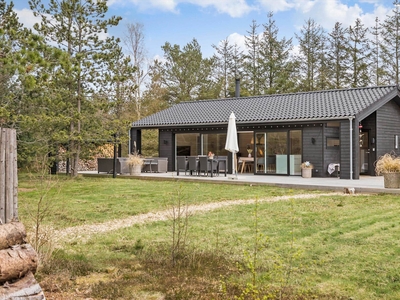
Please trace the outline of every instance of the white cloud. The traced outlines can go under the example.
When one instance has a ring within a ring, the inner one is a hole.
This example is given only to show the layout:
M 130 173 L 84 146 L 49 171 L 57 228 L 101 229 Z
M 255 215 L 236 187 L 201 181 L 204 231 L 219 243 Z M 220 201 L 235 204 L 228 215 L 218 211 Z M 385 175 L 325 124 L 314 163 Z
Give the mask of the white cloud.
M 187 1 L 183 1 L 181 2 L 186 2 L 201 6 L 202 7 L 210 7 L 208 6 L 214 7 L 220 13 L 225 13 L 231 16 L 232 17 L 239 17 L 244 15 L 248 13 L 252 10 L 254 9 L 254 8 L 248 5 L 245 0 L 189 0 Z
M 354 24 L 357 18 L 360 18 L 365 27 L 371 27 L 375 25 L 375 18 L 378 17 L 381 21 L 385 18 L 389 11 L 388 9 L 378 3 L 381 3 L 376 0 L 367 0 L 371 3 L 375 3 L 373 11 L 365 12 L 358 4 L 350 5 L 344 4 L 342 0 L 315 0 L 311 1 L 305 0 L 294 0 L 292 3 L 297 11 L 301 12 L 300 15 L 303 21 L 309 18 L 314 20 L 329 32 L 333 29 L 335 22 L 341 22 L 343 27 L 347 27 Z M 300 26 L 297 23 L 297 27 L 301 27 L 304 23 L 304 21 Z
M 282 0 L 258 0 L 258 2 L 260 5 L 260 6 L 269 11 L 273 11 L 275 13 L 280 11 L 284 11 L 289 10 L 293 8 L 293 3 L 289 3 L 292 1 Z
M 20 23 L 24 24 L 25 27 L 29 28 L 33 28 L 33 25 L 36 23 L 40 22 L 40 18 L 34 16 L 32 10 L 23 8 L 22 10 L 14 9 L 17 14 Z
M 310 12 L 314 15 L 312 17 L 322 26 L 329 29 L 333 28 L 336 22 L 340 22 L 346 27 L 353 23 L 358 18 L 360 18 L 363 12 L 361 8 L 356 3 L 354 6 L 350 6 L 343 4 L 338 0 L 323 0 L 316 3 Z
M 217 10 L 218 13 L 228 14 L 232 17 L 239 17 L 244 15 L 248 13 L 254 9 L 253 7 L 247 4 L 246 0 L 110 0 L 108 3 L 109 6 L 119 4 L 124 4 L 128 1 L 132 3 L 137 6 L 140 10 L 157 9 L 163 11 L 167 11 L 175 13 L 179 13 L 179 4 L 186 3 L 196 5 L 203 8 L 212 7 Z
M 228 40 L 232 46 L 236 44 L 241 51 L 243 51 L 246 49 L 245 42 L 245 36 L 237 33 L 233 33 L 228 36 Z

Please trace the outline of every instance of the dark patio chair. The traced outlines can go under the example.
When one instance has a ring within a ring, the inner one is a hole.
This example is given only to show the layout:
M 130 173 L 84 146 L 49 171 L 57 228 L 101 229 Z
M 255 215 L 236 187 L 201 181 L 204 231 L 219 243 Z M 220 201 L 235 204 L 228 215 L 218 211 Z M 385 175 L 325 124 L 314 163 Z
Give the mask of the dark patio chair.
M 180 170 L 184 170 L 185 172 L 185 176 L 188 169 L 188 163 L 185 156 L 177 156 L 177 176 L 179 176 L 179 172 Z
M 227 156 L 218 156 L 217 158 L 218 162 L 217 169 L 217 174 L 221 174 L 219 173 L 224 172 L 226 177 L 227 175 L 227 167 L 228 169 L 227 162 Z
M 207 177 L 209 172 L 213 172 L 215 175 L 217 172 L 217 165 L 218 163 L 215 159 L 215 162 L 211 163 L 211 162 L 207 156 L 201 156 L 203 157 L 199 157 L 199 170 L 198 175 L 199 173 L 199 176 L 202 171 Z
M 191 156 L 189 156 L 188 159 L 188 170 L 190 173 L 190 175 L 193 175 L 193 171 L 198 174 L 198 165 L 197 157 Z

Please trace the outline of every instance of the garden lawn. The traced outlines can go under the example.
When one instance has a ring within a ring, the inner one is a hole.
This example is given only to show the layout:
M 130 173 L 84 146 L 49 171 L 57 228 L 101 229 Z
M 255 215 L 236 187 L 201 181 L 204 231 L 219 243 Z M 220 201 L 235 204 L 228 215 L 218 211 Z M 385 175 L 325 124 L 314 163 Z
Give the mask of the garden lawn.
M 221 208 L 213 211 L 190 215 L 183 214 L 181 219 L 148 223 L 93 236 L 85 241 L 67 241 L 53 253 L 53 258 L 44 264 L 37 276 L 49 299 L 232 299 L 236 296 L 240 299 L 322 299 L 400 299 L 400 263 L 398 259 L 400 250 L 400 220 L 397 215 L 400 208 L 398 195 L 333 195 L 316 198 L 283 200 L 276 202 L 262 202 Z M 160 197 L 160 202 L 177 205 L 218 202 L 226 200 L 257 198 L 261 200 L 266 197 L 301 193 L 305 191 L 278 189 L 273 187 L 224 185 L 194 183 L 104 179 L 97 180 L 84 178 L 79 180 L 66 180 L 61 184 L 67 188 L 57 195 L 63 194 L 63 200 L 54 200 L 57 205 L 78 195 L 73 185 L 81 182 L 96 188 L 84 189 L 79 196 L 87 201 L 81 208 L 88 212 L 93 204 L 89 194 L 93 191 L 101 203 L 112 201 L 108 215 L 100 220 L 106 220 L 138 213 L 166 209 L 152 197 Z M 76 226 L 82 223 L 81 219 L 89 218 L 89 223 L 96 221 L 90 213 L 84 214 L 69 206 L 67 214 Z M 137 195 L 120 200 L 125 209 L 115 208 L 116 200 L 111 200 L 105 185 L 112 185 L 114 191 L 125 190 L 120 195 Z M 20 194 L 21 206 L 26 206 L 25 201 L 33 201 L 31 187 Z M 181 224 L 180 249 L 176 251 L 177 224 Z M 49 216 L 47 223 L 62 228 L 67 224 L 57 225 L 58 218 Z M 142 185 L 152 186 L 152 191 L 148 195 Z M 199 196 L 199 189 L 206 191 L 204 197 Z M 139 205 L 144 207 L 133 209 L 129 205 Z M 155 200 L 150 204 L 146 204 L 142 197 L 148 201 Z M 127 200 L 134 198 L 137 202 Z
M 111 178 L 79 177 L 73 180 L 68 179 L 65 175 L 40 177 L 24 174 L 19 177 L 19 208 L 22 221 L 28 223 L 32 220 L 31 213 L 37 211 L 38 204 L 43 211 L 46 207 L 48 212 L 43 221 L 46 224 L 50 224 L 58 229 L 65 227 L 97 223 L 115 219 L 120 219 L 144 213 L 158 211 L 166 209 L 171 201 L 176 198 L 177 194 L 192 204 L 208 203 L 234 199 L 251 199 L 257 196 L 264 197 L 287 195 L 295 191 L 282 188 L 272 188 L 264 186 L 236 185 L 216 185 L 198 182 L 140 180 L 129 178 Z

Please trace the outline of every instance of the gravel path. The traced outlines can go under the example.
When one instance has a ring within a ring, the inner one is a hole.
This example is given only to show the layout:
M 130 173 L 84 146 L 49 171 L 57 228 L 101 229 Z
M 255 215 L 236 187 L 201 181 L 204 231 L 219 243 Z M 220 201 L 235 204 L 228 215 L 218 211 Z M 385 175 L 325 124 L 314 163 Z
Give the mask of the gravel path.
M 164 221 L 170 219 L 172 211 L 170 210 L 163 210 L 165 211 L 153 212 L 137 215 L 122 219 L 116 219 L 102 223 L 85 225 L 66 228 L 55 232 L 58 242 L 77 240 L 84 241 L 88 239 L 92 234 L 104 233 L 124 228 L 130 227 L 137 224 L 141 224 L 160 221 Z M 256 199 L 251 199 L 249 200 L 232 200 L 214 203 L 209 203 L 197 205 L 192 205 L 188 206 L 188 212 L 192 215 L 196 213 L 200 213 L 212 211 L 224 207 L 239 205 L 255 204 Z M 304 194 L 285 196 L 270 197 L 262 199 L 258 199 L 258 203 L 265 202 L 269 202 L 286 201 L 290 199 L 309 199 L 318 198 L 322 196 L 339 195 L 345 195 L 340 193 L 325 193 L 323 194 Z

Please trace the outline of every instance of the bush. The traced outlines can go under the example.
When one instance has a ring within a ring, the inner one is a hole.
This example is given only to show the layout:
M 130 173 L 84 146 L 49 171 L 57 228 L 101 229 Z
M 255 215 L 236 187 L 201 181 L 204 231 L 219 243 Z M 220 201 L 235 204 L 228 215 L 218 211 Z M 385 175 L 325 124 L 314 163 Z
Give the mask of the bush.
M 400 172 L 400 157 L 398 157 L 394 154 L 391 154 L 387 153 L 381 157 L 380 156 L 375 165 L 375 170 L 377 175 L 380 175 L 386 173 L 396 173 Z

